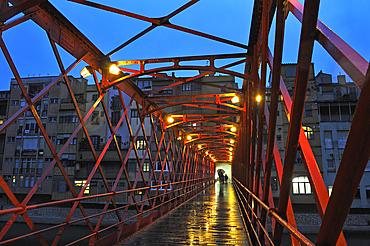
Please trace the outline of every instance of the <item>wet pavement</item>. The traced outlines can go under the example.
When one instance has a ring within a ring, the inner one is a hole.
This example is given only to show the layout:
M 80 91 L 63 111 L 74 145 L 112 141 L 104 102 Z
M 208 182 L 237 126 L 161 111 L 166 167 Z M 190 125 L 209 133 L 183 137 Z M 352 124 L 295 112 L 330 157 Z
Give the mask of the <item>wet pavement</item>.
M 215 245 L 248 245 L 248 243 L 240 215 L 237 203 L 236 196 L 231 184 L 219 184 L 218 181 L 215 185 L 210 187 L 180 207 L 173 211 L 168 215 L 155 223 L 145 230 L 121 245 Z

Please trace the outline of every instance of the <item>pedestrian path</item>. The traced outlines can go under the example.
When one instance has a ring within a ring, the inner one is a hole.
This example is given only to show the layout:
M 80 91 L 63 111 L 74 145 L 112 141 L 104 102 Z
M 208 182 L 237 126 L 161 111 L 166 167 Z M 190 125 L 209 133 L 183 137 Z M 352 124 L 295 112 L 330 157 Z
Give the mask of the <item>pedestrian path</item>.
M 238 208 L 236 196 L 231 183 L 227 184 L 221 184 L 217 182 L 215 185 L 208 188 L 189 201 L 149 227 L 145 230 L 121 245 L 248 245 L 247 239 Z

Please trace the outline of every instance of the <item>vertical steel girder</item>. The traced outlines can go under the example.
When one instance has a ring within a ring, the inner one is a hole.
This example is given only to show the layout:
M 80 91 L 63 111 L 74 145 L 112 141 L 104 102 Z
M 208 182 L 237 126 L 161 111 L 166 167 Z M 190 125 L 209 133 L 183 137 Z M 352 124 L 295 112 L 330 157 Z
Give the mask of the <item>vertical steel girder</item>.
M 274 62 L 274 67 L 272 71 L 271 101 L 270 106 L 270 115 L 268 133 L 268 138 L 266 160 L 266 166 L 264 176 L 264 183 L 263 196 L 262 201 L 267 203 L 269 191 L 271 175 L 272 165 L 272 158 L 273 148 L 275 136 L 276 126 L 277 109 L 278 105 L 279 81 L 281 70 L 282 53 L 283 49 L 284 30 L 285 26 L 284 7 L 284 0 L 277 0 L 277 9 L 276 26 L 275 35 Z M 261 221 L 263 226 L 265 225 L 266 215 L 266 211 L 261 209 Z M 260 240 L 263 240 L 262 235 L 260 235 Z
M 305 101 L 310 70 L 313 47 L 316 30 L 316 23 L 318 18 L 319 0 L 311 1 L 305 2 L 305 11 L 303 16 L 301 36 L 299 49 L 297 69 L 293 102 L 292 107 L 292 111 L 285 154 L 283 174 L 281 179 L 281 183 L 279 199 L 278 212 L 281 216 L 285 216 L 290 192 L 297 150 L 298 142 L 302 121 Z M 274 238 L 274 242 L 276 245 L 280 245 L 283 231 L 283 227 L 279 224 L 276 224 Z M 280 80 L 280 76 L 276 79 Z

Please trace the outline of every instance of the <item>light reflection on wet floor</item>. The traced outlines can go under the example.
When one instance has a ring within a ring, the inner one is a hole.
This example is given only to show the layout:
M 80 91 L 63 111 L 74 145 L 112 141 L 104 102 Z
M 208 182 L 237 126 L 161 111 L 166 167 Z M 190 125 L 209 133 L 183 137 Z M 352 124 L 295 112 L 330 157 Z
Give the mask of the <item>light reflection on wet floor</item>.
M 231 184 L 221 184 L 217 183 L 210 187 L 185 204 L 157 222 L 145 230 L 121 245 L 248 245 L 247 240 L 237 204 L 236 196 Z

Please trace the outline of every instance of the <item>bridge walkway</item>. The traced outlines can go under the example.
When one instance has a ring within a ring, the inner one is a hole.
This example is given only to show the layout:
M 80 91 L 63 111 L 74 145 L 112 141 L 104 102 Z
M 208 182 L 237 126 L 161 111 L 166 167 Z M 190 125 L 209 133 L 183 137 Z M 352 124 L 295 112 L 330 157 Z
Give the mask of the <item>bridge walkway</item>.
M 225 184 L 217 183 L 211 186 L 180 207 L 171 212 L 171 213 L 140 233 L 130 239 L 121 245 L 249 245 L 244 228 L 237 202 L 236 195 L 231 183 Z

